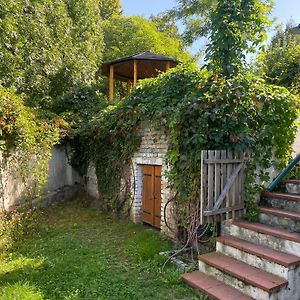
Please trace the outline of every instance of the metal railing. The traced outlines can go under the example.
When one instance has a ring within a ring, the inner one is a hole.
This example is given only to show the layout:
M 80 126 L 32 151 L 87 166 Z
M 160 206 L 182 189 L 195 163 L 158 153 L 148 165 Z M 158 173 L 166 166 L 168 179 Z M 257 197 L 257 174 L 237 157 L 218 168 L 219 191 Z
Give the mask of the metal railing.
M 285 177 L 288 173 L 290 173 L 293 168 L 300 162 L 300 152 L 287 166 L 286 168 L 282 170 L 276 178 L 271 182 L 267 188 L 268 191 L 273 191 L 278 185 Z

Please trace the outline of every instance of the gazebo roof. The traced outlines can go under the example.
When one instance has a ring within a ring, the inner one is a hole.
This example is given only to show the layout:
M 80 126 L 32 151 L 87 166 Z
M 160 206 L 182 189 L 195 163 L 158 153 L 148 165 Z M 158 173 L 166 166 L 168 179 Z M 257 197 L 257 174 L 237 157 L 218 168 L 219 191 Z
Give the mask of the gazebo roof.
M 102 68 L 102 75 L 109 76 L 110 72 L 110 66 L 114 65 L 114 75 L 115 79 L 128 82 L 134 80 L 134 61 L 136 61 L 138 65 L 137 79 L 143 79 L 157 76 L 160 71 L 166 71 L 166 66 L 168 63 L 168 68 L 173 68 L 179 63 L 176 59 L 152 53 L 150 51 L 146 51 L 134 55 L 103 63 Z

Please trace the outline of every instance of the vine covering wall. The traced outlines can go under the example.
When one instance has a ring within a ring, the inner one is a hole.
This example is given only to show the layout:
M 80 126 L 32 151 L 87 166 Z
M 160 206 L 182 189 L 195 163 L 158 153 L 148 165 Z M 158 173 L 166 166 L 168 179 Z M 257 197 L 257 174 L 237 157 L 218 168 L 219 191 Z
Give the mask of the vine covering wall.
M 4 172 L 8 170 L 13 173 L 15 171 L 22 180 L 25 187 L 26 193 L 25 197 L 28 201 L 38 196 L 47 180 L 47 168 L 48 162 L 51 156 L 51 151 L 52 147 L 58 140 L 59 136 L 58 131 L 53 124 L 41 120 L 35 115 L 34 111 L 24 106 L 22 99 L 10 90 L 4 88 L 0 88 L 0 152 L 1 156 L 0 163 L 0 185 L 1 199 L 3 203 L 3 178 Z
M 165 74 L 161 74 L 158 78 L 143 80 L 126 99 L 114 105 L 110 105 L 104 110 L 82 130 L 80 136 L 86 148 L 81 150 L 87 154 L 87 159 L 95 165 L 98 182 L 98 187 L 103 200 L 110 209 L 116 211 L 119 207 L 116 196 L 120 186 L 120 180 L 124 169 L 130 162 L 132 156 L 139 147 L 141 141 L 138 132 L 141 122 L 148 121 L 155 127 L 164 129 L 169 138 L 169 149 L 167 155 L 167 160 L 171 167 L 167 176 L 172 186 L 177 192 L 177 201 L 184 203 L 192 202 L 198 198 L 200 179 L 200 153 L 202 149 L 220 149 L 231 148 L 235 150 L 252 150 L 252 159 L 247 168 L 246 188 L 247 194 L 248 218 L 256 218 L 257 208 L 254 199 L 255 194 L 261 187 L 256 184 L 258 178 L 262 181 L 268 180 L 269 175 L 265 170 L 272 166 L 277 168 L 285 164 L 291 155 L 291 146 L 295 136 L 296 128 L 295 124 L 299 111 L 299 99 L 284 88 L 266 84 L 263 80 L 250 75 L 239 75 L 229 78 L 213 76 L 206 71 L 184 66 L 180 66 Z

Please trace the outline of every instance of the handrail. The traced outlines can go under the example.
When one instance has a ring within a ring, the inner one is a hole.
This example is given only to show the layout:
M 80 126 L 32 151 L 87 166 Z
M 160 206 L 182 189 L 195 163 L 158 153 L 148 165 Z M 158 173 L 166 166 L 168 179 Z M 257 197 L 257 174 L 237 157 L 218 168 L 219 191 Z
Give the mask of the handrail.
M 300 160 L 300 152 L 286 167 L 286 168 L 282 170 L 279 174 L 274 180 L 275 181 L 271 182 L 267 188 L 268 191 L 273 191 L 277 186 L 283 179 L 297 164 Z

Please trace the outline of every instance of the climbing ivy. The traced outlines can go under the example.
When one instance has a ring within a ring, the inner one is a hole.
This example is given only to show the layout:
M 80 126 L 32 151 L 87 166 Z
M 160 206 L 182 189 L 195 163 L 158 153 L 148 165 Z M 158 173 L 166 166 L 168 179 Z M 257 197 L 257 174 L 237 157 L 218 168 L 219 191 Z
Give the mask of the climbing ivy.
M 247 198 L 249 210 L 249 218 L 255 218 L 255 205 L 254 196 L 261 186 L 258 182 L 267 181 L 270 175 L 265 170 L 272 166 L 277 167 L 282 166 L 289 159 L 291 152 L 291 145 L 295 136 L 295 123 L 299 110 L 299 100 L 286 89 L 266 84 L 262 79 L 258 79 L 251 75 L 240 75 L 230 78 L 225 78 L 214 76 L 204 70 L 200 70 L 185 66 L 180 66 L 165 74 L 161 74 L 158 78 L 143 80 L 127 98 L 120 102 L 109 106 L 104 110 L 87 126 L 81 129 L 81 135 L 86 146 L 84 150 L 88 155 L 89 162 L 94 164 L 98 180 L 99 190 L 105 203 L 113 210 L 120 209 L 117 196 L 123 171 L 128 166 L 135 151 L 139 148 L 141 140 L 139 129 L 143 122 L 150 122 L 155 128 L 163 128 L 168 137 L 169 147 L 167 154 L 167 160 L 170 166 L 170 170 L 167 175 L 171 185 L 177 192 L 177 200 L 183 202 L 195 201 L 198 197 L 200 180 L 200 154 L 202 149 L 232 149 L 240 151 L 249 150 L 253 153 L 247 169 L 246 184 Z
M 38 119 L 32 110 L 24 106 L 22 99 L 14 94 L 10 89 L 0 88 L 0 152 L 1 158 L 0 175 L 0 191 L 2 203 L 4 203 L 3 194 L 3 173 L 8 171 L 15 174 L 21 178 L 26 188 L 26 192 L 25 199 L 31 200 L 39 194 L 47 180 L 47 169 L 48 161 L 51 156 L 51 148 L 58 140 L 58 131 L 53 124 Z

